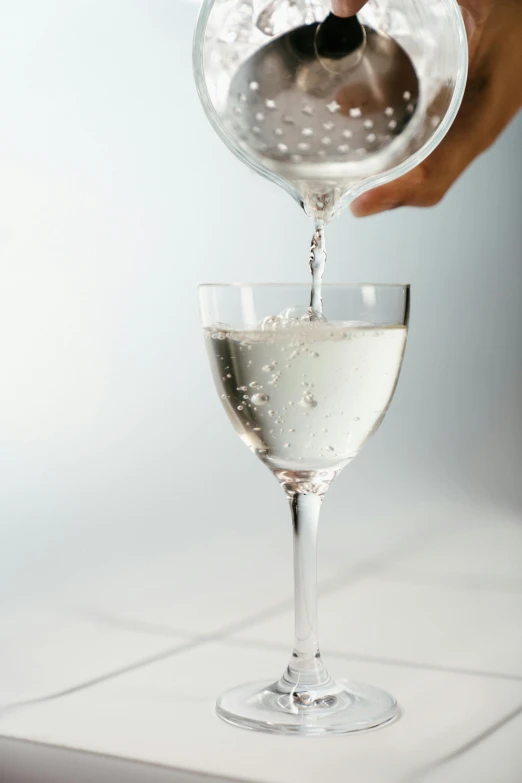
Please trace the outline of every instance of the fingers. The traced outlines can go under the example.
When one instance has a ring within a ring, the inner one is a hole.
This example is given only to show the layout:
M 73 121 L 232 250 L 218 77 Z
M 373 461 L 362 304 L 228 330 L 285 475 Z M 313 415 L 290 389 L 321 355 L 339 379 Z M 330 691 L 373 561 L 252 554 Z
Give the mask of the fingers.
M 367 0 L 331 0 L 331 5 L 333 14 L 340 17 L 350 17 L 357 13 L 365 4 Z
M 447 137 L 431 155 L 417 167 L 402 177 L 387 184 L 368 191 L 355 200 L 350 207 L 355 217 L 365 217 L 404 206 L 427 207 L 433 206 L 440 202 L 449 189 L 480 151 L 478 139 L 466 138 L 454 134 Z
M 387 184 L 368 191 L 352 202 L 351 211 L 357 217 L 363 217 L 404 206 L 428 207 L 437 204 L 476 156 L 486 149 L 492 142 L 500 130 L 491 120 L 488 107 L 490 90 L 481 79 L 469 82 L 461 109 L 453 126 L 441 143 L 427 159 L 407 174 Z

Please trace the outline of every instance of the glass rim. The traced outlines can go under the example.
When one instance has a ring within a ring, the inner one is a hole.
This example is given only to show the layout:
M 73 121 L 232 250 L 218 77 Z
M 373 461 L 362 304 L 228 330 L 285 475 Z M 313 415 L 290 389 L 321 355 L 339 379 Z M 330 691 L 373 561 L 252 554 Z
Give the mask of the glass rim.
M 310 282 L 290 283 L 285 282 L 281 283 L 274 282 L 264 283 L 235 282 L 225 283 L 204 283 L 198 284 L 198 290 L 209 288 L 304 288 L 309 290 L 311 286 L 311 280 Z M 410 289 L 412 284 L 406 283 L 371 283 L 367 282 L 357 283 L 346 283 L 324 282 L 320 284 L 323 289 L 334 288 L 358 289 L 363 288 L 390 289 L 390 288 L 403 289 Z

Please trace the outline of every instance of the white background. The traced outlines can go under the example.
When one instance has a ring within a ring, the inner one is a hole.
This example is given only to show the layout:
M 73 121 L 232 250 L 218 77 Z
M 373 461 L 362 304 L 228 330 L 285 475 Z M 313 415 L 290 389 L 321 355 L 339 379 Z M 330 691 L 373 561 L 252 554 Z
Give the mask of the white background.
M 1 3 L 0 244 L 0 518 L 6 564 L 2 569 L 3 595 L 41 588 L 40 578 L 53 558 L 52 577 L 59 584 L 103 558 L 103 552 L 89 552 L 89 528 L 103 526 L 107 539 L 122 527 L 151 539 L 175 529 L 184 540 L 194 525 L 213 531 L 215 505 L 225 504 L 230 517 L 247 516 L 247 499 L 260 490 L 286 513 L 274 482 L 240 444 L 221 411 L 207 370 L 198 322 L 197 283 L 213 281 L 306 281 L 310 224 L 286 193 L 251 173 L 215 138 L 198 103 L 191 76 L 191 37 L 198 6 L 176 0 L 86 2 L 21 0 Z M 421 500 L 443 504 L 457 497 L 474 506 L 520 508 L 522 333 L 521 118 L 517 119 L 490 152 L 477 161 L 439 207 L 427 211 L 407 209 L 360 222 L 345 214 L 329 227 L 327 281 L 412 282 L 413 296 L 410 340 L 402 378 L 387 420 L 376 438 L 332 489 L 325 531 L 341 507 L 353 510 L 352 523 L 398 503 L 404 515 Z M 71 546 L 65 559 L 52 557 L 66 541 Z

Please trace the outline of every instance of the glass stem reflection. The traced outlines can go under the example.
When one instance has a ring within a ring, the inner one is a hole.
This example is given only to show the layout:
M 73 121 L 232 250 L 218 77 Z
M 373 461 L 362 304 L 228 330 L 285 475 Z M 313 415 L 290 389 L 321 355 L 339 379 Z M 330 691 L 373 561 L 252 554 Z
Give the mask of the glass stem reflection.
M 322 661 L 319 648 L 317 624 L 317 573 L 316 558 L 318 524 L 322 500 L 322 496 L 317 494 L 291 493 L 289 497 L 292 518 L 293 534 L 294 567 L 295 617 L 295 636 L 294 647 L 291 659 L 283 679 L 286 686 L 290 685 L 298 691 L 307 691 L 324 684 L 330 679 Z

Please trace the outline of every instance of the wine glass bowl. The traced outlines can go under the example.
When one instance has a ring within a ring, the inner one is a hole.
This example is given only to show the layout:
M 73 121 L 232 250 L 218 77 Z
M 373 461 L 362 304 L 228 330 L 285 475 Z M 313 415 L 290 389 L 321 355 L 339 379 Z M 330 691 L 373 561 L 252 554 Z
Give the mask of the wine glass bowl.
M 310 734 L 341 733 L 379 725 L 397 715 L 397 704 L 391 696 L 374 688 L 333 681 L 322 663 L 317 639 L 315 542 L 321 502 L 334 478 L 357 454 L 382 421 L 395 390 L 405 349 L 409 314 L 409 287 L 405 285 L 358 285 L 328 284 L 323 287 L 323 316 L 316 315 L 307 305 L 309 285 L 256 285 L 201 285 L 200 301 L 206 346 L 214 381 L 224 408 L 241 440 L 272 471 L 288 497 L 293 521 L 296 628 L 294 649 L 289 666 L 278 683 L 243 686 L 221 696 L 217 706 L 218 714 L 230 723 L 264 730 Z

